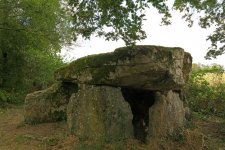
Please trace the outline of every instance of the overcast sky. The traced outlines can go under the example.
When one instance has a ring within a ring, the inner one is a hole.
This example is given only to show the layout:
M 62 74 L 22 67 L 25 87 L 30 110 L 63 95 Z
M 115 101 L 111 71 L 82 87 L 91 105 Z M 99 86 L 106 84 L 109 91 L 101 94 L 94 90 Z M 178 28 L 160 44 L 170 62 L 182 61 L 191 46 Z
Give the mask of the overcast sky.
M 189 28 L 184 20 L 182 20 L 180 14 L 173 12 L 172 25 L 166 26 L 160 26 L 161 19 L 156 10 L 152 10 L 147 12 L 146 13 L 147 17 L 143 27 L 147 34 L 147 39 L 137 43 L 139 45 L 156 45 L 172 47 L 180 47 L 191 54 L 193 58 L 193 63 L 209 64 L 216 63 L 225 66 L 225 55 L 220 56 L 216 59 L 210 60 L 205 60 L 204 57 L 207 51 L 207 49 L 210 45 L 210 41 L 206 41 L 207 36 L 214 30 L 210 29 L 203 29 L 199 27 L 197 21 L 192 28 Z M 115 42 L 110 41 L 106 41 L 102 38 L 92 37 L 90 41 L 80 40 L 79 43 L 80 46 L 72 46 L 69 51 L 65 52 L 65 50 L 63 51 L 63 55 L 71 60 L 75 60 L 76 59 L 87 55 L 101 53 L 110 52 L 119 47 L 125 46 L 124 42 L 119 40 Z

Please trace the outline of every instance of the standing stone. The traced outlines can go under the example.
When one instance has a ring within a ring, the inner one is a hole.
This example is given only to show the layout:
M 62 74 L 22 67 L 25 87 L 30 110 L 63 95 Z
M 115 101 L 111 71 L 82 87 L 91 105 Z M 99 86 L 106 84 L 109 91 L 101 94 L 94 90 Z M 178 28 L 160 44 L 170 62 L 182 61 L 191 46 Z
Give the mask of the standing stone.
M 129 105 L 124 99 L 121 93 L 121 89 L 112 87 L 104 86 L 100 86 L 80 85 L 78 92 L 72 95 L 69 102 L 67 112 L 69 129 L 76 135 L 81 139 L 89 140 L 94 142 L 107 141 L 111 141 L 120 140 L 125 138 L 132 137 L 132 113 Z
M 76 85 L 72 83 L 60 83 L 62 82 L 54 84 L 52 86 L 44 90 L 38 91 L 35 92 L 27 95 L 25 99 L 25 107 L 24 105 L 25 113 L 25 122 L 30 123 L 52 122 L 57 121 L 66 120 L 67 117 L 66 114 L 67 105 L 70 97 L 72 93 L 77 91 L 77 85 Z
M 149 141 L 152 142 L 151 140 L 155 139 L 155 138 L 159 139 L 168 135 L 169 134 L 173 133 L 173 132 L 181 127 L 183 127 L 185 120 L 185 110 L 183 106 L 183 102 L 180 98 L 179 93 L 178 93 L 171 90 L 170 91 L 156 92 L 155 95 L 155 102 L 149 110 Z

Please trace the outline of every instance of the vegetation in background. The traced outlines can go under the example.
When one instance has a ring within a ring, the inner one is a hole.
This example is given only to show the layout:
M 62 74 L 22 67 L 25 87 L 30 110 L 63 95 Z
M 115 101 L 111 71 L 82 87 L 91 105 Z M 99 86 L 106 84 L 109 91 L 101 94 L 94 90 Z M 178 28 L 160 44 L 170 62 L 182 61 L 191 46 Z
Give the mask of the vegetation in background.
M 191 126 L 191 130 L 198 131 L 204 135 L 204 149 L 211 150 L 224 148 L 225 146 L 225 118 L 225 72 L 224 67 L 216 64 L 212 65 L 207 65 L 193 64 L 192 68 L 192 72 L 187 87 L 187 99 L 190 107 L 193 112 L 192 114 L 192 118 L 189 123 L 189 129 Z
M 201 113 L 205 115 L 213 114 L 220 117 L 225 117 L 225 71 L 223 67 L 219 65 L 214 65 L 210 66 L 200 65 L 193 64 L 193 67 L 191 76 L 189 80 L 188 87 L 188 91 L 187 95 L 190 108 L 194 111 Z
M 11 96 L 9 95 L 8 94 L 5 90 L 1 90 L 0 88 L 0 108 L 3 107 L 4 107 L 8 104 L 7 103 L 11 102 Z
M 68 43 L 72 40 L 72 35 L 73 33 L 70 27 L 70 17 L 64 10 L 63 5 L 60 1 L 50 0 L 0 0 L 0 88 L 1 94 L 0 99 L 1 103 L 10 102 L 10 103 L 15 101 L 17 103 L 23 101 L 25 95 L 30 92 L 44 88 L 49 84 L 53 82 L 53 71 L 64 64 L 58 54 L 60 51 L 62 46 Z

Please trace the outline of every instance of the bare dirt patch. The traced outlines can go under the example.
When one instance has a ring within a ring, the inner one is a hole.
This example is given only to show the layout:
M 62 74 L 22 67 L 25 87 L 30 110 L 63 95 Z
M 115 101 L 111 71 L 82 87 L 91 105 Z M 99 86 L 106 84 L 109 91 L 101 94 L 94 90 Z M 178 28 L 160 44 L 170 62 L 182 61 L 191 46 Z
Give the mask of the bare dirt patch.
M 219 118 L 220 117 L 211 116 L 204 118 L 203 119 L 201 115 L 200 118 L 198 114 L 195 114 L 196 118 L 195 116 L 194 120 L 193 120 L 197 127 L 199 131 L 203 133 L 205 137 L 205 145 L 204 149 L 209 150 L 225 150 L 225 119 Z
M 67 125 L 65 122 L 51 123 L 47 123 L 32 125 L 24 124 L 23 109 L 22 107 L 15 107 L 8 109 L 0 109 L 0 150 L 88 150 L 105 150 L 103 149 L 112 150 L 155 150 L 154 148 L 148 145 L 142 144 L 136 140 L 130 139 L 123 141 L 119 141 L 112 144 L 108 143 L 103 143 L 99 145 L 92 145 L 90 141 L 80 141 L 76 136 L 68 134 Z M 224 119 L 214 117 L 210 117 L 206 119 L 202 119 L 202 118 L 195 114 L 191 128 L 186 129 L 180 133 L 175 134 L 171 135 L 167 138 L 161 140 L 159 143 L 161 145 L 161 149 L 170 150 L 199 150 L 203 143 L 203 150 L 225 150 L 225 124 Z
M 23 123 L 24 118 L 23 117 L 23 108 L 17 108 L 19 107 L 15 108 L 5 109 L 0 109 L 0 149 L 3 150 L 38 150 L 49 149 L 47 150 L 55 149 L 59 149 L 70 150 L 76 143 L 76 138 L 74 137 L 70 137 L 73 135 L 69 135 L 67 131 L 67 126 L 65 122 L 53 123 L 48 123 L 33 125 L 28 125 Z

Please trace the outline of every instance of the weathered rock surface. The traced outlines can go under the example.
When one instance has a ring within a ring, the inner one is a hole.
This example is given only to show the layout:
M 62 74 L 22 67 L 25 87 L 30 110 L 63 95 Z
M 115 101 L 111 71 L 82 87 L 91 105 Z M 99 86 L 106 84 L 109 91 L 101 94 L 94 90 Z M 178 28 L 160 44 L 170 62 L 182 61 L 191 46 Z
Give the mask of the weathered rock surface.
M 86 84 L 97 85 L 124 86 L 143 89 L 154 90 L 176 90 L 182 88 L 185 84 L 185 82 L 188 78 L 189 73 L 191 69 L 191 65 L 192 59 L 190 54 L 183 51 L 183 49 L 175 47 L 176 48 L 172 48 L 157 46 L 137 46 L 133 47 L 128 47 L 116 49 L 115 52 L 88 56 L 77 60 L 65 67 L 60 69 L 55 72 L 55 77 L 57 80 L 71 82 Z
M 68 121 L 69 127 L 72 133 L 76 134 L 79 138 L 94 141 L 96 142 L 101 141 L 111 141 L 120 140 L 124 138 L 132 137 L 133 133 L 132 122 L 132 113 L 129 105 L 124 99 L 121 93 L 121 88 L 116 88 L 105 86 L 100 86 L 80 85 L 78 93 L 73 94 L 68 105 L 67 113 L 68 115 Z
M 185 121 L 185 109 L 184 109 L 182 100 L 180 98 L 180 94 L 176 92 L 169 90 L 171 91 L 156 92 L 155 95 L 155 102 L 149 110 L 149 134 L 148 132 L 150 139 L 151 142 L 151 138 L 155 138 L 155 137 L 159 138 L 164 136 L 167 134 L 173 133 L 178 128 L 183 126 Z
M 126 101 L 130 104 L 133 116 L 132 122 L 134 130 L 134 136 L 135 138 L 144 142 L 153 141 L 152 139 L 157 137 L 159 139 L 163 137 L 167 136 L 167 134 L 173 133 L 177 128 L 182 127 L 185 121 L 185 110 L 183 106 L 183 102 L 181 99 L 180 93 L 171 90 L 167 91 L 154 91 L 135 89 L 127 87 L 122 87 L 122 94 Z
M 24 110 L 25 108 L 25 122 L 30 123 L 53 122 L 56 121 L 66 120 L 66 110 L 71 94 L 77 91 L 77 85 L 76 85 L 72 83 L 57 83 L 46 89 L 41 91 L 37 91 L 26 96 Z
M 77 60 L 55 72 L 55 78 L 61 82 L 45 90 L 32 93 L 27 95 L 25 103 L 25 120 L 28 122 L 47 122 L 67 119 L 70 131 L 80 138 L 97 142 L 104 141 L 113 141 L 134 136 L 138 140 L 149 143 L 157 147 L 160 140 L 183 126 L 185 121 L 185 110 L 184 106 L 185 96 L 183 92 L 183 88 L 188 79 L 189 74 L 191 70 L 192 60 L 191 55 L 180 48 L 172 48 L 157 46 L 136 46 L 132 47 L 120 48 L 111 53 L 88 56 Z

